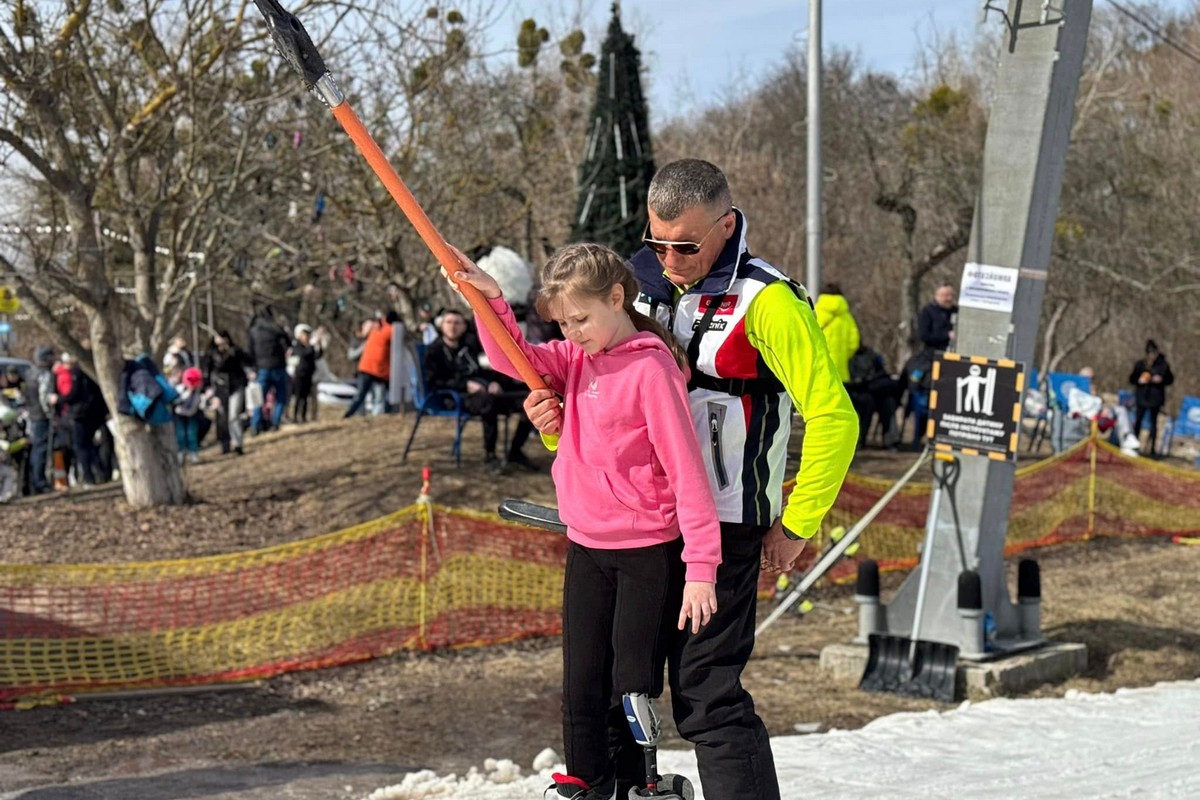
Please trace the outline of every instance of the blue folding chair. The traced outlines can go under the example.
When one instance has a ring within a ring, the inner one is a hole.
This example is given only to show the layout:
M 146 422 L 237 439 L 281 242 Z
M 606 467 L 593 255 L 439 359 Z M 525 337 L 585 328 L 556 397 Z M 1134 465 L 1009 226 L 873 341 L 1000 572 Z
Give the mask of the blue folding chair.
M 424 371 L 424 359 L 427 347 L 423 344 L 416 344 L 415 349 L 416 357 L 413 363 L 412 385 L 414 392 L 414 406 L 416 410 L 416 416 L 402 456 L 402 461 L 406 461 L 421 422 L 426 416 L 455 418 L 455 434 L 451 453 L 454 458 L 456 467 L 461 465 L 461 439 L 463 429 L 472 416 L 463 408 L 462 396 L 458 391 L 449 389 L 438 389 L 430 391 L 427 386 Z
M 1173 420 L 1169 419 L 1164 427 L 1163 441 L 1161 449 L 1162 453 L 1169 454 L 1171 445 L 1175 437 L 1194 439 L 1200 442 L 1200 397 L 1194 396 L 1185 396 L 1181 404 L 1178 416 Z M 1196 465 L 1200 467 L 1200 455 L 1196 460 Z
M 461 467 L 461 442 L 463 429 L 471 419 L 478 419 L 464 408 L 462 394 L 456 390 L 448 389 L 429 390 L 424 373 L 424 358 L 428 346 L 417 343 L 414 348 L 416 357 L 413 362 L 411 381 L 413 392 L 413 402 L 417 413 L 402 456 L 402 461 L 406 461 L 421 422 L 426 416 L 455 418 L 455 433 L 451 454 L 454 458 L 456 467 Z M 509 414 L 501 414 L 503 425 L 502 433 L 504 442 L 509 441 Z
M 1078 389 L 1088 394 L 1092 394 L 1092 387 L 1091 378 L 1074 373 L 1052 372 L 1047 375 L 1049 386 L 1049 398 L 1055 403 L 1057 408 L 1064 410 L 1068 409 L 1068 396 L 1071 389 Z

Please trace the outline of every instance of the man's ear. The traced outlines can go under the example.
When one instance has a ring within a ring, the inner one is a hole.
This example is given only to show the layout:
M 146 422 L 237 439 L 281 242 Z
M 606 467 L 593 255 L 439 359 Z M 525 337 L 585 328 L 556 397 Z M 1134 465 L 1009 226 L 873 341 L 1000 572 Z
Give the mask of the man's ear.
M 721 221 L 723 238 L 726 240 L 730 239 L 732 236 L 736 227 L 736 215 L 731 209 Z

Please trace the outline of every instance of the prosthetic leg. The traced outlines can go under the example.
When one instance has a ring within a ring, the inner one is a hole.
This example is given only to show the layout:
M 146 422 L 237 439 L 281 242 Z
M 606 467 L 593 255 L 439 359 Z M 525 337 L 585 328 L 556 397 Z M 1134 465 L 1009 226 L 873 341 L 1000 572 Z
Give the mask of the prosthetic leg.
M 626 718 L 630 726 L 634 740 L 643 747 L 645 763 L 645 776 L 644 787 L 635 786 L 629 790 L 629 799 L 653 797 L 669 800 L 694 800 L 694 790 L 687 778 L 677 774 L 659 775 L 657 764 L 657 743 L 661 734 L 660 720 L 653 706 L 653 699 L 649 695 L 638 693 L 626 693 L 622 699 Z

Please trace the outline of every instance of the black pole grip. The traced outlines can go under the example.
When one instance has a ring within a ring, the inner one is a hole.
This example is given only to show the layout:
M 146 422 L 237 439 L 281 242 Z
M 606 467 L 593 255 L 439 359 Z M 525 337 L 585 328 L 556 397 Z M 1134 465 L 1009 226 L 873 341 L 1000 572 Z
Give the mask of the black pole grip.
M 267 22 L 272 38 L 278 50 L 291 67 L 303 78 L 307 88 L 311 88 L 328 71 L 321 56 L 315 47 L 309 35 L 297 17 L 284 9 L 277 0 L 253 0 Z

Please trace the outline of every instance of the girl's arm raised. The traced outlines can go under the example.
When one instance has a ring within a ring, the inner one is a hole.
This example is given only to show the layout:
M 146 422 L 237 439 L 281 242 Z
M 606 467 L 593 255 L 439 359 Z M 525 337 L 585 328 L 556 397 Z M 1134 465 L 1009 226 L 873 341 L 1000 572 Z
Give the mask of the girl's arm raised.
M 542 345 L 532 345 L 526 341 L 519 328 L 511 308 L 504 299 L 498 283 L 459 250 L 451 246 L 460 261 L 461 269 L 453 276 L 476 287 L 485 297 L 510 335 L 538 373 L 551 378 L 552 387 L 560 392 L 565 382 L 569 356 L 564 342 L 553 342 Z M 521 378 L 520 374 L 483 325 L 476 328 L 492 368 L 515 378 Z M 451 286 L 458 290 L 454 281 L 450 279 Z

